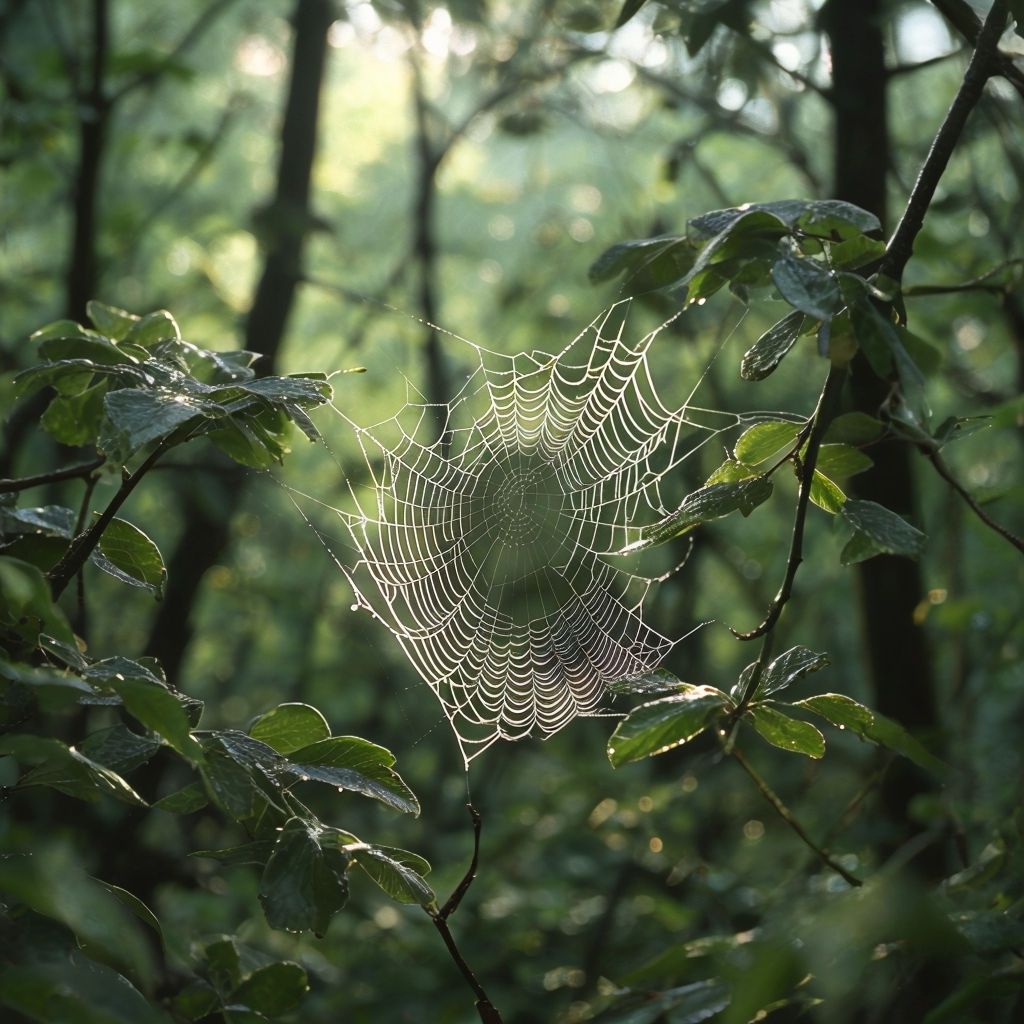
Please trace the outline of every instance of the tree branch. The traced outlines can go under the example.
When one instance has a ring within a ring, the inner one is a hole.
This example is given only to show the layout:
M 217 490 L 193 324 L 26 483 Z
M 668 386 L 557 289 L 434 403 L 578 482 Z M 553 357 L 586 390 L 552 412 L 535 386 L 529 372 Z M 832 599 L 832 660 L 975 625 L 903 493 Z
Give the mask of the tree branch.
M 460 951 L 448 926 L 448 918 L 455 912 L 475 878 L 478 866 L 482 820 L 479 810 L 471 803 L 466 805 L 472 819 L 474 834 L 474 846 L 471 862 L 463 878 L 440 910 L 427 910 L 453 960 L 476 996 L 476 1007 L 482 1024 L 502 1024 L 502 1018 L 491 1002 L 482 986 Z
M 993 520 L 988 515 L 972 496 L 959 482 L 952 473 L 938 451 L 928 451 L 927 457 L 939 474 L 964 501 L 984 524 L 1005 539 L 1019 551 L 1024 552 L 1024 541 L 1009 530 Z
M 47 574 L 53 598 L 57 599 L 70 581 L 81 569 L 102 538 L 103 533 L 118 511 L 140 480 L 165 451 L 182 439 L 177 431 L 162 441 L 134 472 L 125 477 L 119 490 L 103 512 L 89 529 L 78 535 L 64 554 Z
M 982 25 L 974 11 L 964 0 L 931 0 L 932 4 L 962 37 L 974 46 L 978 45 Z M 999 53 L 996 58 L 997 73 L 1004 77 L 1024 99 L 1024 72 L 1015 64 L 1011 58 Z
M 813 417 L 813 424 L 807 444 L 807 449 L 800 468 L 801 481 L 794 522 L 790 550 L 783 582 L 764 619 L 756 628 L 748 632 L 741 632 L 729 627 L 735 637 L 742 640 L 751 640 L 764 635 L 773 629 L 785 605 L 790 598 L 795 577 L 802 559 L 802 549 L 806 518 L 817 458 L 823 436 L 833 417 L 847 371 L 834 365 L 830 368 Z
M 912 254 L 914 241 L 921 228 L 937 187 L 963 131 L 970 113 L 980 98 L 988 79 L 997 69 L 998 43 L 1007 20 L 1008 0 L 995 0 L 977 37 L 977 44 L 960 86 L 925 160 L 899 223 L 888 244 L 879 266 L 879 273 L 901 282 L 905 267 Z
M 0 479 L 0 493 L 16 493 L 38 486 L 70 479 L 87 477 L 104 464 L 106 458 L 99 457 L 88 462 L 68 467 L 51 472 L 28 477 L 12 479 Z
M 771 788 L 766 781 L 753 767 L 738 748 L 734 745 L 730 753 L 752 780 L 760 792 L 777 813 L 803 842 L 808 846 L 825 865 L 838 874 L 852 887 L 861 887 L 862 881 L 845 869 L 822 848 L 813 841 L 800 823 L 781 799 Z

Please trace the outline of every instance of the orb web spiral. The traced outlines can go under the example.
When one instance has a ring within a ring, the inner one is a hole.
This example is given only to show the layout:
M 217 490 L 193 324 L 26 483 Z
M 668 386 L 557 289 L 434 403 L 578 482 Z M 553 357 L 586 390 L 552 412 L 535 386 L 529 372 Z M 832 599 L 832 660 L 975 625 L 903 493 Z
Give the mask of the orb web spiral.
M 667 476 L 687 457 L 738 418 L 690 406 L 669 408 L 661 401 L 648 358 L 660 328 L 633 345 L 625 339 L 623 310 L 612 307 L 556 355 L 537 352 L 507 357 L 472 345 L 475 365 L 460 393 L 443 409 L 444 431 L 438 435 L 438 407 L 410 401 L 391 419 L 366 427 L 351 421 L 371 474 L 371 487 L 348 483 L 357 512 L 341 512 L 358 554 L 351 565 L 341 565 L 361 606 L 391 631 L 418 672 L 438 696 L 467 762 L 497 740 L 552 735 L 578 715 L 597 715 L 608 683 L 656 668 L 675 643 L 644 621 L 644 601 L 655 580 L 638 575 L 619 552 L 639 537 L 639 530 L 671 513 L 661 497 Z

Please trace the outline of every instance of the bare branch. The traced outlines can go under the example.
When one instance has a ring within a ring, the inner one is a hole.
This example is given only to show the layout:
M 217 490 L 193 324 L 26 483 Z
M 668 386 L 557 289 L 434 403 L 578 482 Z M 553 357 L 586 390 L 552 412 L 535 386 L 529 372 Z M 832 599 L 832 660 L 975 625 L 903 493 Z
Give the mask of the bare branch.
M 754 782 L 760 792 L 777 813 L 803 842 L 808 846 L 825 865 L 838 874 L 852 887 L 859 887 L 863 884 L 861 880 L 842 867 L 829 853 L 813 841 L 801 824 L 781 799 L 771 788 L 763 777 L 757 772 L 738 748 L 734 746 L 731 751 L 732 756 Z
M 1008 529 L 991 519 L 969 492 L 960 484 L 942 458 L 938 450 L 926 452 L 929 460 L 939 474 L 964 501 L 981 521 L 989 528 L 1001 536 L 1019 551 L 1024 553 L 1024 541 Z
M 104 464 L 105 458 L 99 457 L 88 462 L 68 467 L 51 472 L 28 477 L 12 479 L 0 479 L 0 493 L 15 493 L 35 487 L 70 479 L 89 477 L 93 472 Z
M 970 113 L 980 98 L 988 79 L 997 69 L 998 42 L 1007 21 L 1008 0 L 995 0 L 977 39 L 977 45 L 956 95 L 927 155 L 900 221 L 888 245 L 879 267 L 879 272 L 900 282 L 905 268 L 912 253 L 914 241 L 921 228 L 937 187 L 963 131 Z

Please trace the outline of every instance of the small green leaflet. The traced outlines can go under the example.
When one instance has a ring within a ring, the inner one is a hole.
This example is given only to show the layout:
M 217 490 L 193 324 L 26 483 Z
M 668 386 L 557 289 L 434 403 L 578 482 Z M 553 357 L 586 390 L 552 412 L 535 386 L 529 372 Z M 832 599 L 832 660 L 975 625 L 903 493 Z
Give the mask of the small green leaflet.
M 772 495 L 773 485 L 767 477 L 759 476 L 747 480 L 712 484 L 692 493 L 685 498 L 677 511 L 659 523 L 640 531 L 640 539 L 624 547 L 618 554 L 629 554 L 656 546 L 685 533 L 704 522 L 722 517 L 738 509 L 745 517 Z
M 839 556 L 844 565 L 849 565 L 883 553 L 917 558 L 923 550 L 926 542 L 926 536 L 895 513 L 874 502 L 863 500 L 847 500 L 839 516 L 856 531 Z
M 795 646 L 772 660 L 765 669 L 759 682 L 755 695 L 758 699 L 781 691 L 800 678 L 822 669 L 830 664 L 828 656 L 823 653 L 817 653 L 804 646 Z
M 733 702 L 725 693 L 711 686 L 682 683 L 680 693 L 641 705 L 633 710 L 618 725 L 609 740 L 607 751 L 610 762 L 615 767 L 668 751 L 687 742 L 704 731 L 718 714 L 733 707 Z
M 249 735 L 271 746 L 280 754 L 289 754 L 304 747 L 330 737 L 330 728 L 324 716 L 314 707 L 301 703 L 284 703 L 259 716 L 249 730 Z
M 348 857 L 337 849 L 321 849 L 316 833 L 308 823 L 294 816 L 281 829 L 261 878 L 259 898 L 270 927 L 295 932 L 310 930 L 319 937 L 323 936 L 333 915 L 344 906 L 348 895 Z
M 142 530 L 123 519 L 115 518 L 106 526 L 99 544 L 91 559 L 99 568 L 123 582 L 149 591 L 158 598 L 162 597 L 166 574 L 166 570 L 159 548 Z
M 824 738 L 818 729 L 809 723 L 794 719 L 782 713 L 775 708 L 764 704 L 756 704 L 749 708 L 748 715 L 756 731 L 769 743 L 784 750 L 803 754 L 816 759 L 821 758 L 826 750 Z
M 839 286 L 833 274 L 822 264 L 815 260 L 784 254 L 774 264 L 771 271 L 772 280 L 781 295 L 796 309 L 818 320 L 827 320 L 842 309 L 843 301 Z
M 750 427 L 737 439 L 734 449 L 734 456 L 737 461 L 749 466 L 755 466 L 769 458 L 794 441 L 804 427 L 804 424 L 778 420 L 769 420 Z
M 793 703 L 792 707 L 805 709 L 818 715 L 840 729 L 848 729 L 861 737 L 902 755 L 936 775 L 945 775 L 948 770 L 946 765 L 932 754 L 898 723 L 844 695 L 832 693 L 827 693 L 807 698 Z
M 659 668 L 639 675 L 627 677 L 608 684 L 607 691 L 615 696 L 663 694 L 678 691 L 684 684 L 674 674 L 663 668 Z
M 744 380 L 757 381 L 765 378 L 773 372 L 795 343 L 804 324 L 805 314 L 799 311 L 793 311 L 760 336 L 754 344 L 744 355 L 741 362 L 740 375 Z

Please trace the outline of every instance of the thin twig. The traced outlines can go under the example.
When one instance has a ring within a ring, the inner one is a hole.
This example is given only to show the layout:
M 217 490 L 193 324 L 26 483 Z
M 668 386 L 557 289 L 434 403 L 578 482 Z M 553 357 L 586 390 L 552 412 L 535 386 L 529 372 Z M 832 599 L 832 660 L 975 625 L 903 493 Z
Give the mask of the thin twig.
M 912 254 L 914 241 L 920 231 L 940 180 L 958 143 L 970 113 L 980 99 L 989 77 L 997 71 L 998 42 L 1007 21 L 1008 0 L 994 0 L 977 39 L 976 47 L 957 93 L 933 141 L 900 221 L 888 244 L 879 266 L 879 273 L 901 282 L 904 269 Z
M 428 912 L 453 961 L 476 996 L 476 1008 L 482 1024 L 502 1024 L 502 1018 L 489 999 L 481 984 L 460 951 L 448 926 L 448 918 L 455 912 L 475 878 L 478 866 L 482 821 L 480 813 L 470 802 L 467 807 L 472 819 L 474 834 L 474 847 L 471 862 L 464 876 L 449 898 L 440 909 Z
M 931 0 L 932 5 L 937 8 L 963 38 L 976 47 L 983 27 L 973 8 L 964 0 Z M 1015 89 L 1024 98 L 1024 72 L 1015 64 L 1012 55 L 996 52 L 997 73 L 1003 76 Z
M 75 574 L 79 572 L 100 541 L 103 533 L 118 511 L 143 476 L 166 450 L 181 439 L 178 431 L 163 440 L 134 472 L 125 476 L 120 488 L 103 512 L 88 530 L 79 534 L 61 558 L 47 574 L 53 598 L 58 598 Z
M 939 474 L 965 502 L 982 522 L 1005 539 L 1018 550 L 1024 553 L 1024 541 L 1008 529 L 991 519 L 969 492 L 962 486 L 952 473 L 938 451 L 931 451 L 926 453 L 929 460 Z
M 755 784 L 761 793 L 779 815 L 794 832 L 817 856 L 823 863 L 838 874 L 852 887 L 859 887 L 863 884 L 861 880 L 845 869 L 822 848 L 813 841 L 800 823 L 781 799 L 747 760 L 738 747 L 732 746 L 731 755 L 742 767 Z
M 784 607 L 790 598 L 796 574 L 803 557 L 802 551 L 806 517 L 817 458 L 822 439 L 832 419 L 846 374 L 846 369 L 833 365 L 830 369 L 813 416 L 813 424 L 800 470 L 801 481 L 795 516 L 790 550 L 783 582 L 764 619 L 756 628 L 748 632 L 741 632 L 729 627 L 733 635 L 742 640 L 751 640 L 764 635 L 773 629 Z
M 35 487 L 70 479 L 88 477 L 107 460 L 100 457 L 88 462 L 29 477 L 10 479 L 0 479 L 0 493 L 15 493 Z
M 474 847 L 471 862 L 463 878 L 437 915 L 445 919 L 455 912 L 476 876 L 479 860 L 480 839 L 482 826 L 482 819 L 478 810 L 471 803 L 466 805 L 472 819 L 474 834 Z
M 963 47 L 916 62 L 896 65 L 886 69 L 887 78 L 893 78 L 923 70 L 963 54 Z
M 1024 265 L 1024 258 L 1011 258 L 1003 261 L 978 276 L 956 284 L 924 284 L 907 287 L 903 292 L 904 297 L 922 296 L 978 290 L 990 291 L 994 293 L 1005 294 L 1012 290 L 1007 284 L 988 284 L 984 283 L 997 274 L 1010 267 Z

